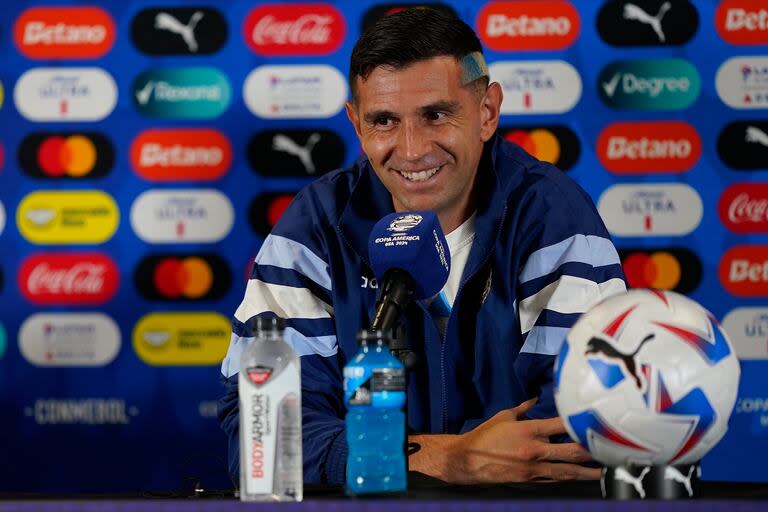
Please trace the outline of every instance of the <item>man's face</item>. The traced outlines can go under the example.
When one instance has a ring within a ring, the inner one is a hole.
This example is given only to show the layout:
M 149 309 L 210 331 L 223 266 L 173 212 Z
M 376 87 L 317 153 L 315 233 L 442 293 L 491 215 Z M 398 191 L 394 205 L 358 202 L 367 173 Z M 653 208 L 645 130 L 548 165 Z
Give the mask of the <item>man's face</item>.
M 392 195 L 395 210 L 434 210 L 438 215 L 444 229 L 453 229 L 474 211 L 473 186 L 484 143 L 492 136 L 498 123 L 498 111 L 501 101 L 501 91 L 496 83 L 480 93 L 474 85 L 463 86 L 461 65 L 452 56 L 442 56 L 412 64 L 402 69 L 376 68 L 365 81 L 357 77 L 357 102 L 347 104 L 347 114 L 354 126 L 363 148 L 379 178 Z

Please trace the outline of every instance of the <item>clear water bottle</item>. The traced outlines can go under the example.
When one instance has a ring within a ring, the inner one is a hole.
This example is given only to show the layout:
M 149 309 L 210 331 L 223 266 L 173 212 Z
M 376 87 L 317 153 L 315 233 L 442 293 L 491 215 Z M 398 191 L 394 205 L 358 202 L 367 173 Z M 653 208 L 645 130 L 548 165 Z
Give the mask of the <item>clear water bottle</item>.
M 344 385 L 345 401 L 348 411 L 345 418 L 347 442 L 349 448 L 346 473 L 346 489 L 348 494 L 360 494 L 404 491 L 407 487 L 405 449 L 405 418 L 403 410 L 406 398 L 404 367 L 400 361 L 392 355 L 389 349 L 389 339 L 380 331 L 373 332 L 363 331 L 357 336 L 361 347 L 344 369 Z
M 266 318 L 256 317 L 255 322 L 255 337 L 242 354 L 238 383 L 240 414 L 240 501 L 302 501 L 303 495 L 300 359 L 284 339 L 284 321 L 276 317 Z

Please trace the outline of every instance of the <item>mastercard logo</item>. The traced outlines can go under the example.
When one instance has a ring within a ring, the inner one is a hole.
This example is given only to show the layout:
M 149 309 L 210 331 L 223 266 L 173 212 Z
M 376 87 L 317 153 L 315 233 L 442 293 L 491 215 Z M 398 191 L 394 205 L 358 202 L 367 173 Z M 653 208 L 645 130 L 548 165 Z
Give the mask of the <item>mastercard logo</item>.
M 656 250 L 634 249 L 620 249 L 619 254 L 629 286 L 633 288 L 649 288 L 674 291 L 683 294 L 687 294 L 695 290 L 700 283 L 702 276 L 702 264 L 694 252 L 684 248 L 666 248 Z
M 249 218 L 255 232 L 265 237 L 270 233 L 272 229 L 295 196 L 295 192 L 273 192 L 260 195 L 251 202 L 249 209 Z
M 524 127 L 505 127 L 501 129 L 505 140 L 515 143 L 537 159 L 551 163 L 564 172 L 574 166 L 580 157 L 580 145 L 578 137 L 570 128 L 560 125 Z
M 114 166 L 115 156 L 114 149 L 110 141 L 103 135 L 93 132 L 85 133 L 34 133 L 26 137 L 19 146 L 18 157 L 21 168 L 31 177 L 49 179 L 71 179 L 104 177 Z
M 141 261 L 137 267 L 134 276 L 136 288 L 147 300 L 172 301 L 184 301 L 215 300 L 224 296 L 230 288 L 231 282 L 231 273 L 225 261 L 216 254 L 176 255 L 162 254 L 148 256 Z

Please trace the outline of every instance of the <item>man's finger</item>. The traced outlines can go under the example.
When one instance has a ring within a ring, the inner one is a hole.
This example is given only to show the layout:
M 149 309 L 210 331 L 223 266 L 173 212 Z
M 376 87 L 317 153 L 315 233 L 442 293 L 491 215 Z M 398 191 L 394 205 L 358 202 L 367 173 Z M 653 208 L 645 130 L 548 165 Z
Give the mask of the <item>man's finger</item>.
M 593 460 L 589 452 L 580 445 L 576 443 L 546 443 L 542 448 L 539 460 L 554 462 L 582 463 Z
M 526 422 L 535 437 L 549 438 L 549 436 L 567 433 L 562 419 L 558 417 L 553 418 L 534 420 L 529 420 Z
M 516 416 L 518 420 L 524 419 L 525 414 L 537 403 L 538 397 L 533 398 L 528 400 L 524 402 L 512 409 Z
M 577 464 L 540 462 L 534 465 L 532 470 L 537 479 L 558 481 L 569 480 L 597 480 L 601 478 L 602 469 L 585 467 Z

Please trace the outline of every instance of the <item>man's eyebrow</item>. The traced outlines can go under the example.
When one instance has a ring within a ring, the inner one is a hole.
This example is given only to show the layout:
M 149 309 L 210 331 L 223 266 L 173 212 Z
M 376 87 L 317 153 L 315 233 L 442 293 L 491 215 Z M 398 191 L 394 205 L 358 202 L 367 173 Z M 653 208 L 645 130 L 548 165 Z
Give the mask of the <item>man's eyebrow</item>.
M 394 113 L 390 111 L 386 110 L 376 110 L 374 111 L 368 112 L 364 114 L 363 119 L 368 123 L 374 123 L 378 119 L 383 118 L 387 118 L 396 117 Z
M 435 111 L 453 113 L 460 111 L 460 103 L 456 101 L 441 100 L 422 107 L 419 109 L 422 113 L 435 112 Z

